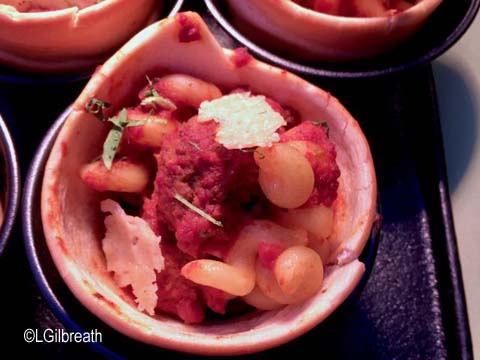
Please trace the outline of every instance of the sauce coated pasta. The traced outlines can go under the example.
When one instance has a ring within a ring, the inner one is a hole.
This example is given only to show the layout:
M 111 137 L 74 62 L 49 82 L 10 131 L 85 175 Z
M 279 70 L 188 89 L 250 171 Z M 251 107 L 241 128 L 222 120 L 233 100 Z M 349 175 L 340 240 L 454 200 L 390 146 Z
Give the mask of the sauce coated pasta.
M 328 239 L 334 230 L 336 199 L 340 172 L 336 162 L 335 148 L 328 135 L 328 124 L 316 119 L 292 119 L 299 115 L 289 106 L 243 88 L 224 88 L 186 74 L 169 74 L 145 79 L 145 88 L 140 90 L 136 105 L 123 109 L 115 116 L 107 118 L 102 113 L 108 105 L 100 99 L 93 99 L 86 110 L 102 120 L 110 129 L 100 158 L 84 165 L 80 172 L 83 182 L 92 189 L 117 202 L 125 209 L 124 222 L 147 225 L 160 240 L 159 248 L 163 262 L 162 270 L 156 269 L 155 285 L 157 301 L 153 311 L 173 314 L 188 323 L 200 322 L 205 318 L 207 309 L 228 315 L 230 301 L 237 299 L 246 309 L 270 310 L 304 301 L 319 291 L 322 285 L 324 269 L 333 246 Z M 151 284 L 130 284 L 137 292 L 144 286 L 151 290 Z M 128 266 L 136 267 L 134 257 L 122 271 L 128 272 Z M 141 299 L 133 298 L 132 304 L 142 308 Z M 109 234 L 120 234 L 122 231 L 113 231 L 110 223 Z M 106 256 L 107 265 L 111 260 L 109 252 Z

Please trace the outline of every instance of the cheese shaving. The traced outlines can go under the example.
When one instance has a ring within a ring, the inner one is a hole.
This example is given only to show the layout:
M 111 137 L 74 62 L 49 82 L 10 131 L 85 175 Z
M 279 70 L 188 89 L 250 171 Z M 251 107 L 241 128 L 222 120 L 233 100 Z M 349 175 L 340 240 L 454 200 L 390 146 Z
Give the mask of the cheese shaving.
M 160 245 L 161 237 L 155 235 L 146 222 L 141 218 L 127 215 L 117 202 L 108 199 L 101 202 L 101 211 L 112 214 L 105 217 L 106 234 L 102 242 L 107 264 L 107 270 L 113 272 L 115 282 L 121 287 L 131 286 L 139 310 L 153 315 L 158 300 L 157 295 L 156 272 L 162 271 L 164 267 L 164 259 L 161 252 Z
M 216 121 L 219 125 L 216 135 L 216 140 L 228 149 L 238 149 L 249 148 L 259 146 L 271 146 L 273 142 L 278 142 L 280 138 L 277 130 L 282 126 L 286 125 L 285 121 L 279 113 L 273 110 L 266 100 L 265 96 L 252 96 L 248 93 L 239 93 L 229 95 L 210 101 L 204 101 L 200 106 L 198 116 L 198 121 L 203 122 L 211 120 Z

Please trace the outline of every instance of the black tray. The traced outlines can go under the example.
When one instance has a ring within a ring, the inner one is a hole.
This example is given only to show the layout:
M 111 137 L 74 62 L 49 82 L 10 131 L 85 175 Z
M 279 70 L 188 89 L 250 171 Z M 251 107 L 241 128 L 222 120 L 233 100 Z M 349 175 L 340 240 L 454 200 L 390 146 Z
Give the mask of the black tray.
M 400 75 L 385 78 L 357 80 L 311 80 L 338 97 L 360 123 L 370 143 L 376 166 L 383 219 L 382 233 L 372 274 L 357 302 L 350 306 L 348 311 L 330 318 L 320 326 L 298 340 L 274 350 L 254 355 L 249 358 L 274 358 L 280 355 L 305 357 L 385 359 L 469 359 L 473 358 L 454 231 L 452 222 L 434 83 L 430 65 L 413 69 Z M 3 291 L 0 300 L 0 309 L 17 317 L 15 322 L 3 325 L 2 350 L 10 350 L 19 355 L 36 352 L 37 357 L 62 358 L 83 358 L 96 355 L 88 346 L 73 344 L 25 344 L 22 333 L 27 329 L 62 328 L 61 324 L 43 300 L 27 263 L 19 222 L 0 260 L 0 280 Z M 24 175 L 37 146 L 54 119 L 75 99 L 84 83 L 80 82 L 67 85 L 3 85 L 0 89 L 0 111 L 9 125 L 16 140 Z M 235 45 L 208 15 L 207 20 L 217 34 L 230 44 Z M 187 358 L 183 354 L 159 350 L 157 358 Z

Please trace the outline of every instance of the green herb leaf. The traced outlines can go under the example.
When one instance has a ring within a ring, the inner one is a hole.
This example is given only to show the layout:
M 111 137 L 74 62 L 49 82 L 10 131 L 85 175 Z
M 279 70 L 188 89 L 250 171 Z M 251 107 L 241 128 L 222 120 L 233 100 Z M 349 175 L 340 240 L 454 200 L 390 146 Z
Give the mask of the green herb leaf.
M 318 126 L 323 126 L 321 127 L 325 128 L 327 137 L 329 137 L 330 132 L 330 128 L 328 123 L 324 121 L 312 121 L 312 124 Z
M 164 109 L 169 110 L 176 110 L 177 108 L 175 104 L 170 100 L 160 95 L 156 95 L 154 96 L 149 96 L 142 100 L 141 105 L 144 106 L 158 106 Z
M 155 88 L 153 83 L 150 78 L 146 76 L 149 85 L 149 89 L 144 93 L 145 99 L 142 100 L 141 105 L 144 106 L 154 106 L 154 107 L 158 106 L 167 110 L 176 110 L 177 108 L 175 104 L 170 100 L 160 95 Z
M 222 222 L 217 220 L 207 213 L 194 205 L 182 196 L 175 192 L 174 197 L 174 198 L 191 210 L 204 218 L 215 225 L 220 227 L 224 227 L 223 226 Z
M 144 93 L 145 97 L 149 97 L 160 96 L 159 94 L 154 87 L 154 85 L 150 78 L 146 74 L 146 78 L 148 82 L 149 88 L 149 90 L 148 90 Z
M 108 170 L 111 170 L 113 161 L 122 137 L 124 128 L 114 125 L 108 134 L 106 139 L 103 145 L 102 159 L 105 166 Z
M 109 103 L 95 98 L 91 98 L 85 105 L 85 109 L 88 113 L 96 116 L 99 120 L 103 122 L 105 121 L 105 117 L 103 111 L 104 109 L 109 107 L 110 105 Z
M 124 127 L 144 126 L 142 125 L 158 123 L 159 124 L 166 124 L 167 122 L 167 120 L 158 118 L 159 119 L 154 119 L 148 118 L 150 119 L 132 121 L 128 121 L 127 125 Z
M 127 116 L 128 115 L 127 111 L 124 107 L 119 113 L 118 116 L 115 116 L 108 119 L 108 121 L 114 124 L 114 125 L 123 129 L 124 128 L 129 124 Z
M 108 170 L 111 170 L 114 159 L 123 135 L 123 132 L 126 127 L 135 126 L 140 126 L 145 124 L 147 120 L 143 121 L 131 122 L 128 121 L 128 112 L 124 107 L 117 116 L 112 117 L 107 120 L 113 124 L 113 125 L 104 142 L 103 147 L 102 159 L 105 166 Z
M 200 151 L 203 149 L 195 142 L 193 141 L 188 141 L 189 145 L 190 144 L 195 148 Z
M 123 108 L 117 115 L 110 118 L 107 121 L 112 123 L 113 125 L 104 142 L 103 147 L 102 159 L 105 166 L 110 171 L 123 135 L 124 129 L 128 127 L 138 126 L 142 126 L 149 123 L 167 123 L 167 120 L 163 119 L 153 119 L 149 118 L 135 121 L 128 121 L 128 112 L 126 108 Z

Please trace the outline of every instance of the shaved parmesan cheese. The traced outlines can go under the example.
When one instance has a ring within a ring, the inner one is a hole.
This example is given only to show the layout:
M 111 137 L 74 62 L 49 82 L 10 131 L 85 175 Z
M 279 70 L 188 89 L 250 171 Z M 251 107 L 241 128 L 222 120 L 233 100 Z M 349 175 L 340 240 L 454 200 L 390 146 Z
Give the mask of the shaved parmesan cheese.
M 264 96 L 252 96 L 248 93 L 239 93 L 224 96 L 215 100 L 202 102 L 199 109 L 198 120 L 201 122 L 212 120 L 216 121 L 219 125 L 216 136 L 217 141 L 229 149 L 236 149 L 249 148 L 257 146 L 271 146 L 273 142 L 278 142 L 279 138 L 278 129 L 286 123 L 282 116 L 271 108 Z
M 107 270 L 114 272 L 114 281 L 121 287 L 131 286 L 139 309 L 153 316 L 157 301 L 157 294 L 156 273 L 164 269 L 164 259 L 161 252 L 160 245 L 161 237 L 157 237 L 145 221 L 141 218 L 127 215 L 118 203 L 108 199 L 101 202 L 101 211 L 112 214 L 105 217 L 106 235 L 102 242 L 107 264 Z

